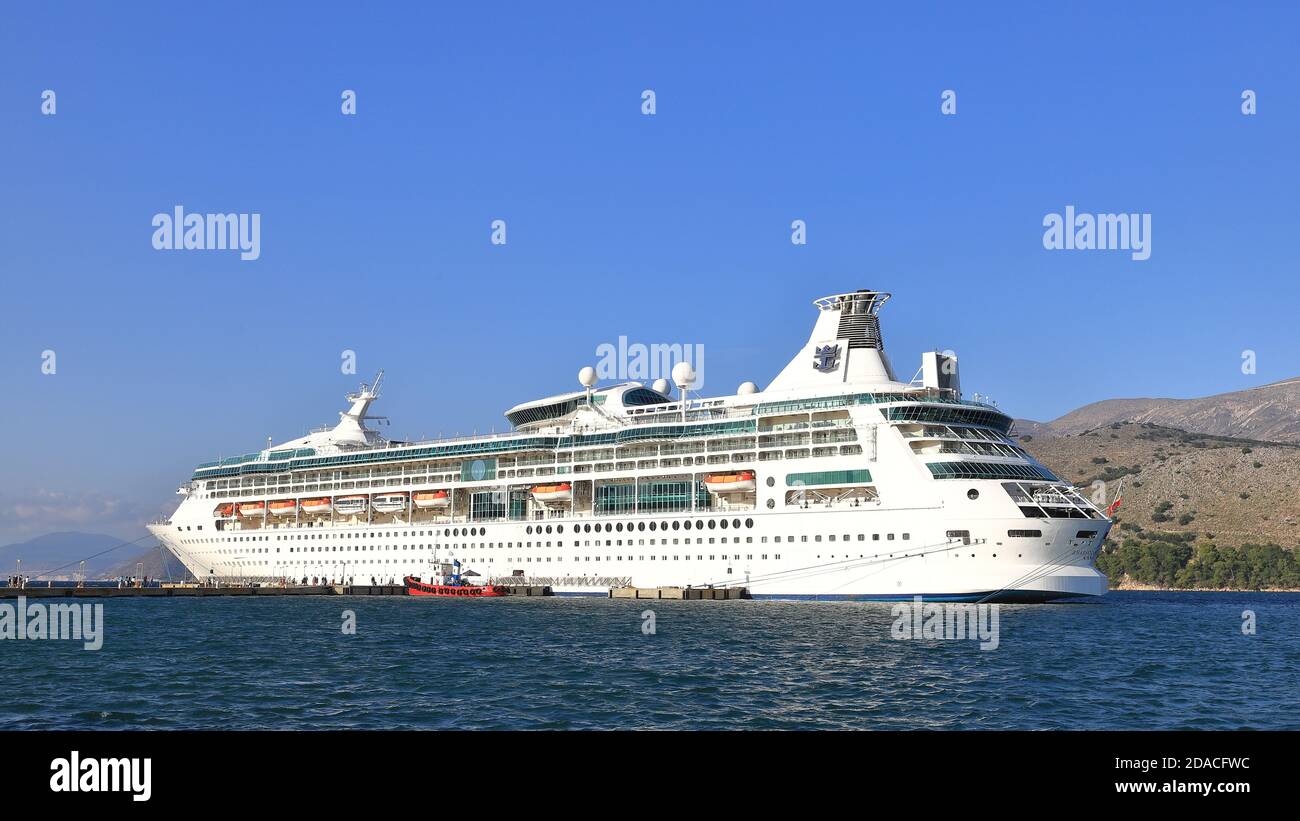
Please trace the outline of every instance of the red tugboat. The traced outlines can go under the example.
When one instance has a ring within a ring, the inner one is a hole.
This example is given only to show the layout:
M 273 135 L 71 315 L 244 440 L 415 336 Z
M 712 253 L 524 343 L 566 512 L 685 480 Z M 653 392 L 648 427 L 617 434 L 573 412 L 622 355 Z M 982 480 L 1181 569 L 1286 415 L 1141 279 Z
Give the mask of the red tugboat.
M 407 594 L 414 596 L 453 597 L 499 597 L 508 595 L 506 587 L 501 585 L 476 585 L 464 581 L 459 574 L 460 564 L 458 560 L 454 562 L 455 571 L 444 584 L 425 583 L 411 575 L 404 578 Z
M 466 583 L 452 584 L 431 584 L 422 582 L 408 576 L 404 580 L 408 595 L 415 596 L 458 597 L 495 597 L 507 595 L 506 587 L 498 585 L 475 585 Z

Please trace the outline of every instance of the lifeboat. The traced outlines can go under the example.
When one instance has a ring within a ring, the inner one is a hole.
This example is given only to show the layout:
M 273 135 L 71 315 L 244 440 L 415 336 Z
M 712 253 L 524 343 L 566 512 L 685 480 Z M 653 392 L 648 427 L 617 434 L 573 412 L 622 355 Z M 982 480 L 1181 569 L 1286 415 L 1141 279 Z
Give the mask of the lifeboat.
M 301 506 L 303 513 L 310 515 L 322 514 L 328 512 L 330 508 L 330 500 L 327 498 L 317 498 L 315 499 L 306 499 L 301 502 Z
M 411 497 L 416 508 L 421 509 L 434 509 L 445 508 L 450 505 L 450 497 L 447 491 L 443 490 L 429 491 L 415 492 Z
M 375 495 L 372 499 L 371 504 L 372 510 L 377 513 L 387 514 L 403 512 L 407 509 L 408 497 L 405 492 Z
M 265 510 L 265 502 L 260 501 L 254 502 L 245 502 L 238 505 L 239 514 L 246 517 L 263 515 Z
M 569 501 L 572 497 L 572 486 L 568 483 L 562 483 L 553 485 L 540 485 L 532 487 L 532 492 L 533 496 L 537 501 L 545 503 Z
M 234 517 L 235 513 L 235 503 L 224 503 L 216 506 L 213 512 L 214 517 L 218 519 L 230 519 Z
M 297 508 L 297 504 L 295 500 L 277 500 L 269 503 L 269 511 L 272 515 L 279 516 L 284 516 L 294 514 Z
M 368 500 L 367 496 L 361 495 L 355 495 L 351 496 L 343 496 L 335 498 L 333 505 L 334 511 L 341 515 L 356 515 L 365 512 L 368 506 Z
M 452 584 L 430 584 L 419 581 L 407 575 L 404 579 L 407 594 L 413 596 L 456 597 L 478 598 L 485 597 L 496 597 L 508 595 L 506 588 L 500 585 L 475 585 L 466 583 Z
M 704 479 L 705 486 L 711 493 L 731 493 L 753 491 L 756 485 L 754 472 L 749 470 L 728 474 L 715 474 L 707 475 Z

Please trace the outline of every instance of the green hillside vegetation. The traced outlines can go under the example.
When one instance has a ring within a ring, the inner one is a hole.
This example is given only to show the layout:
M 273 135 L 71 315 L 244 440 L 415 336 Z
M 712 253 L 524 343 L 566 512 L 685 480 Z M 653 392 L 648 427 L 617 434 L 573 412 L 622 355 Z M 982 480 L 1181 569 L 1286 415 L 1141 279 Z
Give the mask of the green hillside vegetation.
M 1252 590 L 1300 588 L 1300 563 L 1295 552 L 1274 544 L 1261 545 L 1245 544 L 1239 547 L 1219 547 L 1209 540 L 1194 544 L 1195 534 L 1157 534 L 1145 532 L 1142 539 L 1126 538 L 1118 547 L 1108 542 L 1097 559 L 1097 567 L 1107 575 L 1113 586 L 1126 579 L 1140 584 L 1179 589 L 1221 589 Z

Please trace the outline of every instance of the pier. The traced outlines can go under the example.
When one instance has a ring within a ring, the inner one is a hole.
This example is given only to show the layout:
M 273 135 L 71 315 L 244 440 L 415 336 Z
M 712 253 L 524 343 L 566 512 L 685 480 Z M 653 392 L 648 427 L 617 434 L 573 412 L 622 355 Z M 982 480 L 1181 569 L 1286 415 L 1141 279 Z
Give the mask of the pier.
M 267 597 L 272 596 L 407 596 L 407 591 L 404 585 L 317 585 L 271 586 L 233 585 L 226 586 L 163 585 L 156 587 L 0 587 L 0 599 L 15 599 L 21 596 L 31 599 L 70 598 L 147 598 L 245 596 Z M 532 586 L 519 585 L 506 587 L 509 596 L 552 596 L 552 589 L 548 586 Z
M 626 599 L 691 600 L 739 600 L 752 598 L 747 588 L 739 587 L 717 588 L 703 588 L 661 587 L 653 588 L 622 587 L 610 589 L 609 598 Z

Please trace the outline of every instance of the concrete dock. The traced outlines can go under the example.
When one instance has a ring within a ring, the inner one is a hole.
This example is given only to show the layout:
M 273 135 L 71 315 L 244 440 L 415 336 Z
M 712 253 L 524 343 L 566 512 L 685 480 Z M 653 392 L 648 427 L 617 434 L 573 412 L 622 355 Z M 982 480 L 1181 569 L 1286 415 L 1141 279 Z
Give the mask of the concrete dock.
M 632 599 L 692 600 L 738 600 L 751 598 L 747 588 L 740 587 L 718 588 L 698 588 L 664 587 L 650 588 L 623 587 L 610 589 L 609 598 Z
M 233 585 L 216 587 L 193 585 L 165 585 L 156 587 L 57 587 L 29 586 L 24 588 L 0 587 L 0 599 L 15 599 L 21 596 L 32 599 L 67 598 L 174 597 L 256 596 L 262 597 L 315 595 L 320 596 L 404 596 L 408 594 L 404 585 L 346 585 L 248 586 Z M 520 586 L 507 586 L 508 596 L 551 596 L 553 591 L 547 586 Z

